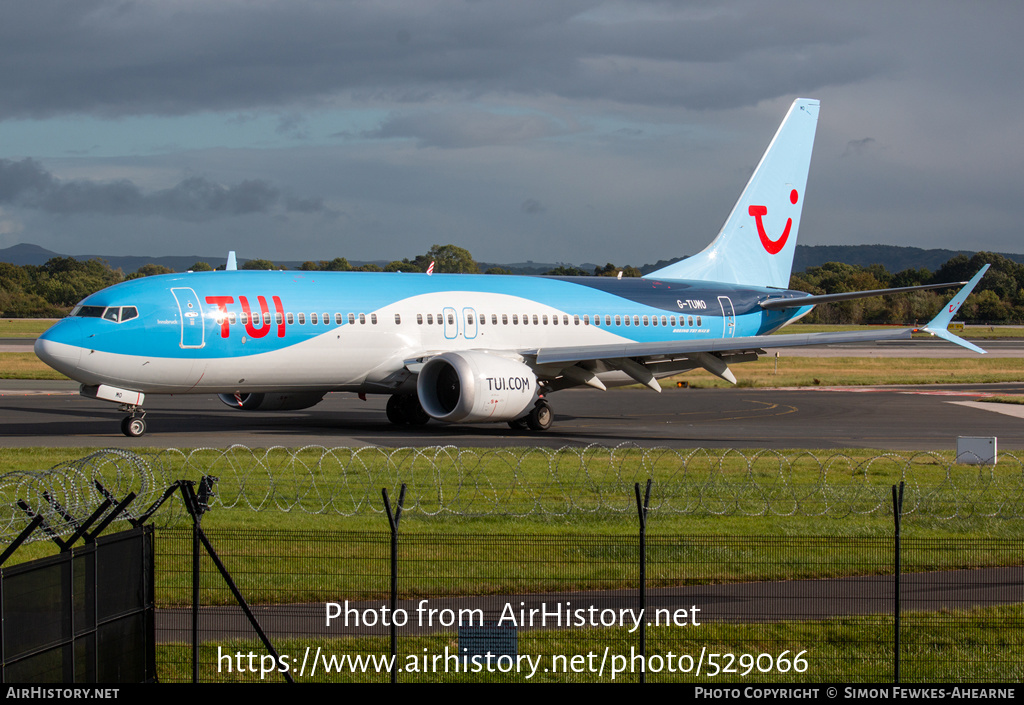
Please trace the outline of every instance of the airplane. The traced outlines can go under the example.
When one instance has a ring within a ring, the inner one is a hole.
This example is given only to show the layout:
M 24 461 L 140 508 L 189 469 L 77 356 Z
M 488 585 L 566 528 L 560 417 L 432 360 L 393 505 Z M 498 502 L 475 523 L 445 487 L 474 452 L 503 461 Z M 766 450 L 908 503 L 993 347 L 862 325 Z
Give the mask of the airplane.
M 793 103 L 720 232 L 702 252 L 638 278 L 297 271 L 225 271 L 159 275 L 123 282 L 88 296 L 36 341 L 34 351 L 45 363 L 80 383 L 83 396 L 122 405 L 121 432 L 133 438 L 146 433 L 144 397 L 155 394 L 217 394 L 227 406 L 240 410 L 296 410 L 314 406 L 329 392 L 388 395 L 387 418 L 396 424 L 507 422 L 513 429 L 547 430 L 554 418 L 548 395 L 569 387 L 641 384 L 660 392 L 658 379 L 701 368 L 735 384 L 731 364 L 756 360 L 764 349 L 908 337 L 919 329 L 978 352 L 986 352 L 945 329 L 988 266 L 965 282 L 816 296 L 788 289 L 819 109 L 818 100 L 798 99 Z M 807 314 L 818 303 L 962 284 L 967 284 L 931 322 L 919 328 L 820 334 L 768 335 Z

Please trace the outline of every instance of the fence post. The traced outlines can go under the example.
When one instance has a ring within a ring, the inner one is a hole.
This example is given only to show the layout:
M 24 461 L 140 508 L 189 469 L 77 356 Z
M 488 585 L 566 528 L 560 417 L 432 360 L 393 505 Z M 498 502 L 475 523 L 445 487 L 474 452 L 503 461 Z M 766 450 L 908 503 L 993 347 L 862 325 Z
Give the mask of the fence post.
M 904 482 L 902 480 L 898 485 L 892 485 L 893 510 L 895 531 L 894 538 L 894 683 L 898 684 L 900 680 L 899 674 L 900 666 L 900 619 L 901 615 L 900 592 L 901 557 L 901 520 L 904 492 Z
M 640 676 L 640 682 L 645 684 L 646 664 L 646 624 L 647 620 L 646 607 L 646 522 L 652 485 L 652 479 L 648 478 L 645 495 L 641 503 L 640 484 L 635 482 L 634 487 L 639 519 L 639 557 L 640 579 L 639 591 L 641 615 L 640 628 L 640 646 L 642 661 Z
M 390 550 L 391 554 L 390 569 L 391 594 L 390 601 L 391 614 L 394 615 L 397 609 L 398 591 L 397 573 L 398 569 L 398 528 L 403 507 L 407 487 L 404 482 L 401 487 L 396 509 L 393 512 L 391 506 L 386 488 L 382 488 L 382 495 L 391 531 L 391 541 Z M 392 662 L 390 678 L 390 683 L 397 683 L 397 627 L 392 617 L 390 628 L 390 643 Z

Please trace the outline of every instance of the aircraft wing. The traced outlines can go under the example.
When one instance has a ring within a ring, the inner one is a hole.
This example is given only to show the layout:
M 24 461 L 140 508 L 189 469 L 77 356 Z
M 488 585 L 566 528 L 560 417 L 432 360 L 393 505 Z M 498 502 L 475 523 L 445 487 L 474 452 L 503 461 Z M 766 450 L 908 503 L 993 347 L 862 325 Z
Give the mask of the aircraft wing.
M 728 338 L 685 340 L 653 343 L 628 343 L 611 345 L 571 346 L 524 351 L 523 355 L 533 358 L 537 367 L 564 365 L 563 372 L 568 371 L 570 379 L 593 386 L 604 387 L 593 374 L 569 369 L 578 363 L 605 362 L 652 388 L 660 391 L 653 367 L 685 358 L 691 361 L 690 368 L 701 367 L 733 383 L 735 379 L 727 365 L 729 358 L 744 361 L 755 359 L 768 347 L 776 348 L 907 339 L 916 331 L 927 332 L 982 354 L 984 350 L 945 329 L 968 295 L 988 269 L 987 264 L 969 281 L 932 321 L 920 328 L 887 329 L 851 332 L 803 334 L 765 335 Z
M 759 302 L 760 307 L 767 310 L 776 310 L 848 300 L 916 291 L 950 288 L 956 286 L 963 286 L 969 282 L 953 282 L 875 290 L 871 290 L 820 295 L 795 296 L 780 298 L 770 298 Z
M 828 344 L 866 342 L 894 339 L 910 338 L 913 328 L 858 332 L 773 335 L 695 340 L 647 344 L 643 343 L 603 346 L 589 346 L 546 348 L 538 349 L 535 353 L 538 364 L 631 357 L 659 357 L 699 352 L 716 353 L 761 349 L 767 347 L 776 348 Z

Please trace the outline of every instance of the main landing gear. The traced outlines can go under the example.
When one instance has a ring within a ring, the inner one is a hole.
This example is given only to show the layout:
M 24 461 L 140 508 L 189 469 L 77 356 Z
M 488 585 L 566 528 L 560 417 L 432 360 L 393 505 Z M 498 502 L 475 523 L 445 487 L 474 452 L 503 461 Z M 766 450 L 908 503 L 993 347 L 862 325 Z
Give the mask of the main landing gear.
M 144 419 L 146 414 L 145 410 L 135 405 L 121 405 L 120 410 L 129 414 L 121 420 L 121 430 L 124 435 L 130 437 L 140 437 L 146 433 L 146 424 Z
M 413 425 L 418 426 L 427 424 L 431 417 L 424 411 L 417 396 L 413 394 L 395 394 L 390 397 L 387 403 L 386 412 L 388 420 L 395 425 Z
M 552 426 L 554 415 L 549 403 L 543 398 L 537 401 L 533 409 L 525 416 L 508 422 L 509 427 L 514 430 L 519 430 L 546 431 Z

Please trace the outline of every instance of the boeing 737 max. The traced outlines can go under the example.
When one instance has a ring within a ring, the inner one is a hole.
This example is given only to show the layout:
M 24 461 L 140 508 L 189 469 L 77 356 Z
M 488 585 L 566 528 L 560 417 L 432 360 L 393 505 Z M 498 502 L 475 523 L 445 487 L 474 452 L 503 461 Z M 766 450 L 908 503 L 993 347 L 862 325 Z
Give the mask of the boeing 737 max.
M 911 329 L 812 335 L 767 335 L 808 313 L 816 303 L 902 291 L 906 289 L 814 296 L 788 289 L 819 107 L 817 100 L 795 100 L 720 233 L 704 251 L 640 278 L 564 277 L 288 271 L 236 271 L 171 274 L 126 281 L 91 295 L 38 339 L 34 351 L 50 366 L 81 383 L 82 395 L 123 405 L 122 432 L 133 437 L 145 433 L 143 402 L 146 394 L 216 393 L 229 406 L 244 410 L 290 410 L 313 406 L 331 391 L 388 394 L 387 417 L 396 424 L 421 424 L 433 419 L 456 423 L 507 422 L 514 427 L 544 430 L 552 424 L 549 393 L 582 384 L 598 388 L 638 383 L 660 392 L 657 379 L 700 367 L 735 383 L 729 364 L 757 359 L 765 348 L 908 337 Z M 980 352 L 985 351 L 947 332 L 947 324 L 985 270 L 980 271 L 924 330 Z

